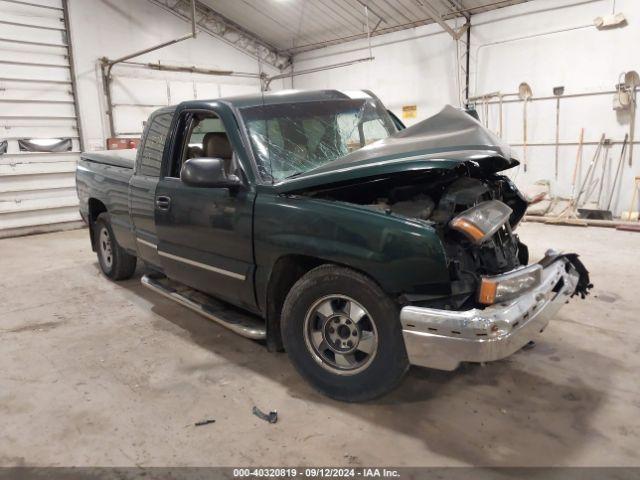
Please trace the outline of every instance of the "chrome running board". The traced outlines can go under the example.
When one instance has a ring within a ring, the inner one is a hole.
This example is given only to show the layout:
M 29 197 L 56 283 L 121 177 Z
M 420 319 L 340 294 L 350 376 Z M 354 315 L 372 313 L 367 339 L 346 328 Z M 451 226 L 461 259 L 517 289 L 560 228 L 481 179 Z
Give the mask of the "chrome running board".
M 266 329 L 265 322 L 257 316 L 243 312 L 239 309 L 229 305 L 210 296 L 174 281 L 161 274 L 147 274 L 142 277 L 141 281 L 142 285 L 160 294 L 185 306 L 209 319 L 214 321 L 238 334 L 251 339 L 257 340 L 266 339 Z

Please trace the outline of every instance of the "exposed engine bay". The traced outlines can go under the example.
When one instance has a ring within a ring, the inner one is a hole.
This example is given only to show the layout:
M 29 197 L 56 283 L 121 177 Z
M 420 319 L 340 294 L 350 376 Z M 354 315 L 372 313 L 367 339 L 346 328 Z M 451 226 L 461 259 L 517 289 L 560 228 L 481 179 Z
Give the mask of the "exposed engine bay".
M 495 174 L 487 174 L 468 164 L 452 170 L 434 170 L 374 179 L 364 184 L 337 186 L 305 193 L 311 196 L 364 205 L 370 208 L 420 221 L 436 229 L 445 249 L 451 279 L 452 291 L 445 304 L 455 309 L 473 302 L 481 276 L 501 274 L 528 263 L 528 250 L 513 231 L 523 216 L 528 203 L 508 177 Z M 508 218 L 491 236 L 478 243 L 451 226 L 452 220 L 473 207 L 492 201 L 502 202 L 504 210 L 509 213 Z

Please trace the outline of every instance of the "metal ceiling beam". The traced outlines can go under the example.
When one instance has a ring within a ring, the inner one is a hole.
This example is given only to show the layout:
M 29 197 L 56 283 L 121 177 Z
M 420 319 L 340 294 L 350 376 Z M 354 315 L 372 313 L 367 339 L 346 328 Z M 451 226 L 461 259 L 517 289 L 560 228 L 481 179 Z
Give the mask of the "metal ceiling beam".
M 532 0 L 498 0 L 486 3 L 472 7 L 463 7 L 456 11 L 450 12 L 455 15 L 467 13 L 467 14 L 474 13 L 479 13 L 509 6 L 515 5 L 519 3 L 524 3 Z
M 294 47 L 281 50 L 281 53 L 295 55 L 305 52 L 367 38 L 366 32 L 355 35 L 348 35 L 322 41 L 304 44 Z M 462 2 L 458 1 L 461 6 L 460 9 L 448 13 L 443 18 L 444 21 L 459 16 L 468 17 L 471 13 L 482 12 L 495 9 L 526 2 L 532 0 L 498 0 L 487 3 L 470 7 L 465 6 Z M 372 37 L 421 26 L 428 25 L 434 22 L 430 15 L 425 18 L 420 19 L 411 22 L 396 24 L 389 23 L 388 26 L 376 26 L 371 31 Z M 467 30 L 465 26 L 463 31 L 459 32 L 461 38 L 463 33 Z
M 367 32 L 366 32 L 355 35 L 351 35 L 327 40 L 320 42 L 306 44 L 284 50 L 284 52 L 295 55 L 304 52 L 357 40 L 368 38 Z M 378 25 L 371 30 L 371 36 L 378 36 L 397 31 L 421 26 L 433 23 L 433 21 L 429 18 L 406 24 L 395 25 L 390 27 L 386 27 L 382 28 Z
M 350 66 L 355 64 L 374 60 L 374 57 L 367 57 L 349 61 L 302 70 L 301 70 L 278 74 L 271 77 L 265 78 L 263 83 L 265 91 L 268 91 L 272 81 L 280 79 L 303 75 L 339 68 Z
M 362 7 L 366 9 L 378 18 L 378 24 L 381 22 L 386 24 L 387 20 L 380 14 L 375 10 L 369 6 L 368 1 L 358 0 L 356 0 Z
M 196 22 L 198 29 L 218 38 L 237 49 L 263 63 L 268 64 L 280 70 L 288 67 L 291 63 L 291 57 L 287 54 L 282 53 L 277 49 L 246 29 L 200 2 L 195 1 L 198 19 Z M 191 20 L 190 4 L 189 0 L 148 0 L 187 22 Z
M 466 30 L 466 26 L 457 31 L 450 27 L 443 19 L 440 14 L 429 2 L 420 0 L 415 0 L 415 3 L 420 7 L 437 23 L 448 33 L 449 33 L 454 40 L 458 40 L 464 34 Z
M 465 11 L 465 7 L 463 4 L 462 0 L 441 0 L 444 4 L 445 2 L 450 5 L 451 9 L 448 13 L 455 14 L 455 12 L 460 12 L 464 18 L 468 21 L 469 21 L 470 17 L 469 13 Z

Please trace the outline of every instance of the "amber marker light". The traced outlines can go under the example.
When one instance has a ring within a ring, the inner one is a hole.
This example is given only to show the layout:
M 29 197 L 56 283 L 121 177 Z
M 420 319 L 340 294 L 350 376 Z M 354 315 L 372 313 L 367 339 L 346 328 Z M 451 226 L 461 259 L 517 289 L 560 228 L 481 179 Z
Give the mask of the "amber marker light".
M 490 279 L 483 278 L 480 285 L 478 300 L 481 304 L 490 305 L 494 303 L 495 301 L 497 289 L 497 282 L 489 280 Z
M 458 217 L 453 220 L 450 225 L 453 228 L 468 236 L 472 240 L 475 242 L 479 242 L 485 235 L 485 233 L 473 223 L 463 218 Z

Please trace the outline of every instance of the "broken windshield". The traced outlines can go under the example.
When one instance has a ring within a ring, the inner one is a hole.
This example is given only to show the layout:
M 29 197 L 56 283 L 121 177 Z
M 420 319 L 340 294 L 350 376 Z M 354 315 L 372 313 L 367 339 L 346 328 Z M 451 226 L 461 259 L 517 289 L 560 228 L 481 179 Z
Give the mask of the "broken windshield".
M 346 99 L 325 101 L 288 103 L 245 108 L 241 110 L 260 172 L 264 177 L 274 182 L 303 173 L 332 161 L 364 146 L 395 133 L 396 129 L 384 107 L 373 99 Z

